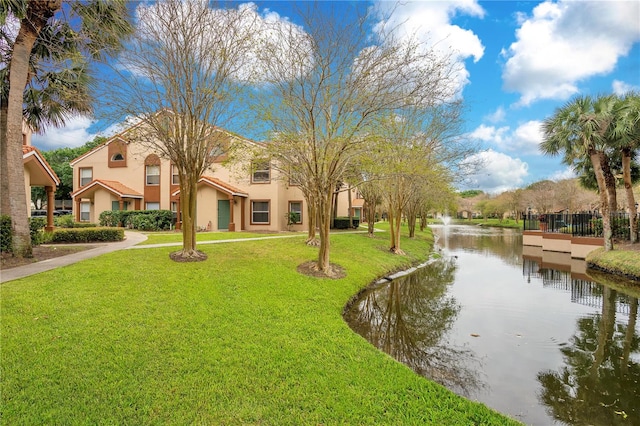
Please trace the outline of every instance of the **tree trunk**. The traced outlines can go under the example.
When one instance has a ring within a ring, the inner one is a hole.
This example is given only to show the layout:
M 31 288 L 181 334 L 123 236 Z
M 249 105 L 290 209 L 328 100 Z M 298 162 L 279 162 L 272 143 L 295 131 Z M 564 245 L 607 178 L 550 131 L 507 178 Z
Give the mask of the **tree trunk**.
M 310 196 L 307 199 L 307 205 L 308 227 L 308 235 L 305 244 L 312 246 L 318 246 L 320 241 L 316 238 L 317 216 L 317 204 L 315 201 L 314 197 Z
M 196 233 L 197 219 L 196 215 L 197 205 L 197 183 L 198 177 L 187 182 L 180 181 L 181 194 L 180 198 L 182 226 L 183 242 L 182 250 L 173 253 L 169 256 L 174 260 L 179 261 L 197 261 L 204 260 L 208 257 L 203 253 L 197 250 L 196 245 Z
M 632 244 L 637 242 L 638 227 L 637 214 L 637 209 L 635 204 L 635 200 L 631 175 L 631 149 L 627 148 L 622 148 L 622 155 L 623 177 L 627 200 L 627 204 L 629 213 L 630 225 L 630 240 Z
M 376 206 L 374 202 L 365 201 L 364 210 L 365 215 L 366 215 L 368 235 L 369 237 L 373 237 L 374 233 L 375 223 L 375 218 Z
M 9 186 L 8 172 L 7 133 L 7 127 L 8 123 L 7 118 L 8 106 L 6 97 L 1 97 L 0 100 L 0 175 L 0 194 L 7 194 L 4 196 L 0 196 L 0 215 L 10 215 L 11 213 L 10 207 Z
M 608 199 L 610 213 L 616 212 L 618 209 L 617 201 L 616 182 L 615 178 L 610 168 L 609 158 L 603 151 L 599 151 L 600 161 L 606 187 Z
M 29 61 L 32 48 L 40 32 L 48 20 L 61 6 L 61 0 L 38 1 L 34 0 L 28 3 L 26 18 L 21 20 L 19 31 L 14 44 L 9 67 L 9 92 L 7 104 L 6 133 L 1 142 L 4 146 L 0 150 L 4 159 L 1 176 L 8 184 L 2 187 L 3 191 L 2 197 L 9 198 L 8 205 L 3 204 L 3 211 L 8 206 L 11 218 L 13 236 L 12 250 L 14 256 L 23 257 L 32 257 L 32 252 L 26 198 L 25 182 L 22 147 L 23 143 L 22 129 L 23 123 L 23 102 L 24 92 L 29 76 Z
M 612 231 L 610 217 L 610 211 L 609 194 L 606 186 L 605 179 L 602 167 L 602 162 L 606 160 L 604 154 L 593 150 L 589 153 L 599 190 L 599 194 L 602 214 L 603 227 L 604 247 L 605 251 L 613 250 Z
M 330 264 L 330 231 L 332 203 L 332 199 L 333 191 L 328 191 L 328 193 L 318 197 L 319 235 L 320 233 L 320 244 L 316 268 L 327 276 L 331 276 L 332 272 Z

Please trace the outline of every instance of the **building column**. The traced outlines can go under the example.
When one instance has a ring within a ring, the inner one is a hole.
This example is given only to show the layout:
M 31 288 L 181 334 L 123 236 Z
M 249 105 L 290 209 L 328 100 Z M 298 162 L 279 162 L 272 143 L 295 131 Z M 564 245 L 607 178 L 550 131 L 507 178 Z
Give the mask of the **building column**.
M 177 230 L 181 230 L 181 201 L 179 196 L 176 201 L 177 203 L 176 222 L 175 229 Z
M 76 223 L 77 222 L 80 222 L 80 210 L 81 198 L 75 198 L 75 208 L 74 210 L 75 214 L 74 214 Z
M 230 207 L 230 220 L 228 228 L 229 233 L 230 232 L 235 232 L 234 213 L 234 199 L 233 195 L 229 195 Z
M 47 224 L 45 227 L 45 231 L 49 232 L 53 231 L 54 227 L 53 220 L 53 213 L 55 206 L 55 196 L 54 198 L 55 192 L 53 186 L 45 186 L 45 188 L 47 199 Z

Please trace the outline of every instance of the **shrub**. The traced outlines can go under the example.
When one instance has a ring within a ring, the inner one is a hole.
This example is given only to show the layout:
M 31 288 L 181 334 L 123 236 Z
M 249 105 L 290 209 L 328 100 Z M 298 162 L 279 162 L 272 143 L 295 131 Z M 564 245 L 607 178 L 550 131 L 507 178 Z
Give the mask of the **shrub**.
M 128 228 L 148 231 L 169 230 L 173 222 L 173 213 L 169 210 L 130 210 L 128 211 L 105 211 L 100 214 L 99 222 L 101 226 L 124 226 Z
M 0 215 L 0 252 L 12 252 L 12 239 L 11 220 L 10 216 L 6 215 Z
M 124 238 L 124 229 L 120 228 L 104 227 L 96 227 L 92 228 L 83 228 L 79 229 L 75 228 L 69 229 L 55 229 L 52 234 L 51 242 L 56 243 L 78 243 L 101 242 L 105 242 L 122 241 Z
M 31 239 L 31 245 L 36 246 L 43 243 L 45 239 L 44 234 L 44 228 L 46 224 L 46 219 L 43 217 L 31 217 L 29 220 L 30 233 Z
M 336 217 L 334 221 L 334 229 L 348 229 L 349 227 L 349 218 L 347 217 Z M 359 226 L 359 219 L 355 218 L 352 218 L 353 227 L 356 228 Z
M 64 215 L 62 216 L 54 217 L 54 222 L 55 226 L 63 228 L 73 228 L 74 226 L 74 219 L 73 215 Z

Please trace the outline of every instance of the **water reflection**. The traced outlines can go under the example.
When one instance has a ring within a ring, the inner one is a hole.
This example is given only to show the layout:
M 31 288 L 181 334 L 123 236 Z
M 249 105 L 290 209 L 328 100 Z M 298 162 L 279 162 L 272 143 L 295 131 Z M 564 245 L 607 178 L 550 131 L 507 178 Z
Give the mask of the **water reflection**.
M 570 272 L 543 268 L 537 273 L 542 277 L 543 285 L 570 291 L 572 302 L 597 308 L 600 312 L 576 319 L 576 331 L 567 345 L 559 349 L 565 364 L 556 370 L 539 371 L 537 377 L 542 387 L 539 397 L 554 419 L 570 424 L 600 424 L 604 425 L 627 424 L 640 424 L 640 360 L 631 358 L 631 354 L 640 355 L 640 337 L 636 330 L 638 310 L 638 298 L 588 280 L 572 278 Z M 616 321 L 616 315 L 626 318 L 626 322 Z M 524 263 L 526 270 L 528 261 L 525 257 Z
M 447 286 L 453 282 L 456 267 L 454 261 L 443 261 L 433 262 L 411 274 L 366 290 L 345 314 L 345 318 L 353 329 L 377 347 L 410 367 L 419 374 L 438 382 L 463 395 L 469 395 L 471 391 L 481 388 L 482 384 L 479 378 L 479 365 L 471 351 L 462 347 L 449 346 L 442 339 L 450 329 L 460 309 L 454 298 L 447 294 Z
M 448 226 L 434 228 L 446 259 L 455 259 L 432 264 L 417 273 L 368 289 L 345 316 L 351 327 L 381 349 L 413 368 L 416 372 L 441 383 L 456 392 L 470 397 L 531 425 L 567 424 L 572 425 L 640 425 L 640 327 L 637 318 L 640 289 L 586 270 L 584 263 L 562 254 L 522 247 L 519 232 L 472 227 Z

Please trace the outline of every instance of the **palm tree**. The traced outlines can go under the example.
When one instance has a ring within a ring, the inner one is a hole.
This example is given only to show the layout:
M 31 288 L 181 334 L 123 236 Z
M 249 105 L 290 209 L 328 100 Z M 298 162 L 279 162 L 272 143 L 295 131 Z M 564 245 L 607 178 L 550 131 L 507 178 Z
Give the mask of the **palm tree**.
M 637 242 L 638 227 L 637 218 L 637 209 L 633 192 L 632 168 L 632 164 L 640 147 L 640 94 L 631 92 L 619 99 L 616 105 L 615 116 L 615 123 L 612 127 L 612 144 L 616 147 L 620 149 L 622 156 L 622 172 L 624 185 L 627 197 L 628 208 L 630 217 L 630 238 L 632 243 Z
M 612 120 L 612 112 L 615 98 L 611 96 L 602 96 L 595 99 L 588 96 L 582 96 L 574 99 L 562 107 L 557 109 L 553 115 L 545 120 L 543 124 L 544 140 L 540 143 L 540 148 L 543 153 L 550 155 L 564 154 L 564 162 L 570 165 L 588 158 L 592 163 L 598 186 L 602 213 L 605 250 L 613 250 L 610 216 L 612 205 L 615 201 L 615 180 L 612 175 L 609 166 L 609 161 L 606 151 L 606 141 L 605 134 Z
M 12 217 L 13 253 L 17 256 L 31 256 L 31 247 L 22 162 L 23 126 L 25 122 L 37 131 L 43 131 L 47 125 L 63 125 L 66 119 L 72 115 L 90 111 L 89 83 L 86 64 L 91 59 L 98 60 L 103 59 L 121 47 L 122 39 L 132 31 L 127 6 L 124 0 L 109 1 L 99 0 L 72 3 L 65 7 L 65 20 L 53 20 L 54 14 L 62 8 L 62 0 L 16 0 L 9 2 L 3 0 L 0 4 L 0 21 L 3 25 L 12 16 L 20 20 L 20 27 L 13 41 L 4 29 L 1 33 L 7 47 L 2 52 L 4 62 L 9 64 L 0 77 L 2 96 L 7 101 L 1 105 L 0 118 L 3 130 L 0 134 L 0 155 L 2 159 L 1 176 L 3 196 L 0 211 Z M 62 65 L 54 72 L 38 65 L 45 63 Z

